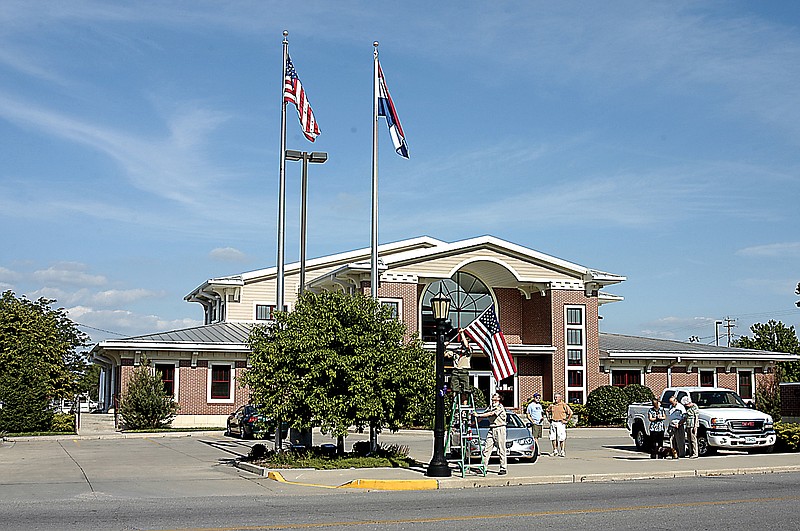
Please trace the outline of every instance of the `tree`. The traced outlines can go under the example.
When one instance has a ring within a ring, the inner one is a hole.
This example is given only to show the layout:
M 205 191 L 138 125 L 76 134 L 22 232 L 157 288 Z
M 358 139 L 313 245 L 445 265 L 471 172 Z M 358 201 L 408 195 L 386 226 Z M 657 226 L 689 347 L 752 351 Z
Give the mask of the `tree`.
M 796 354 L 800 354 L 800 343 L 793 326 L 787 327 L 780 321 L 771 320 L 766 324 L 756 323 L 750 327 L 754 337 L 743 336 L 739 339 L 732 342 L 732 346 L 737 347 Z M 795 382 L 800 380 L 800 362 L 778 362 L 776 376 L 780 376 L 780 381 Z
M 797 286 L 796 291 L 795 290 L 796 295 L 800 295 L 800 281 Z M 796 304 L 796 306 L 800 307 L 800 301 L 797 301 Z
M 19 432 L 49 430 L 53 412 L 48 409 L 49 400 L 73 395 L 77 389 L 78 379 L 87 367 L 85 352 L 78 350 L 88 343 L 88 336 L 79 331 L 76 324 L 69 319 L 64 308 L 52 309 L 51 305 L 56 301 L 41 298 L 34 302 L 24 297 L 19 299 L 10 291 L 5 291 L 0 298 L 0 401 L 4 402 L 0 414 L 0 430 Z
M 168 427 L 175 415 L 178 408 L 173 399 L 165 390 L 161 374 L 157 371 L 153 372 L 148 360 L 143 359 L 141 365 L 135 369 L 120 402 L 120 414 L 126 429 L 155 429 Z
M 323 293 L 317 294 L 307 292 L 298 301 L 293 312 L 277 312 L 273 324 L 254 327 L 249 338 L 251 367 L 242 378 L 249 387 L 252 403 L 257 403 L 267 416 L 284 421 L 301 430 L 319 426 L 324 433 L 344 438 L 350 426 L 384 428 L 394 431 L 417 418 L 423 417 L 434 387 L 433 354 L 423 350 L 417 339 L 404 343 L 405 326 L 393 316 L 391 309 L 362 294 Z

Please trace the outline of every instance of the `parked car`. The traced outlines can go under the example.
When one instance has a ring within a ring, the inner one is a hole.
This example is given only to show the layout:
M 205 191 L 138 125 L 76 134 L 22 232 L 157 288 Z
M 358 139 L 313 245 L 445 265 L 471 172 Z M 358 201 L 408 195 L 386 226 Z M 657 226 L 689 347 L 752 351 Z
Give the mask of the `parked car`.
M 507 457 L 511 460 L 525 460 L 533 464 L 538 459 L 539 449 L 535 439 L 531 435 L 529 429 L 517 414 L 507 411 L 506 422 L 506 443 Z M 489 431 L 489 419 L 481 417 L 478 421 L 478 432 L 482 441 L 480 448 L 477 441 L 471 440 L 469 443 L 471 455 L 480 458 L 482 446 Z M 451 446 L 451 450 L 456 456 L 460 451 L 460 446 Z M 492 454 L 493 458 L 498 456 L 496 447 Z M 480 413 L 485 410 L 475 410 Z
M 679 401 L 688 394 L 699 409 L 698 446 L 700 456 L 711 454 L 717 449 L 744 450 L 751 452 L 772 452 L 776 439 L 772 416 L 750 408 L 733 390 L 721 388 L 695 387 L 675 387 L 664 390 L 661 399 L 662 408 L 670 409 L 669 397 L 676 395 Z M 628 411 L 627 426 L 638 450 L 643 451 L 649 449 L 649 423 L 647 419 L 647 413 L 651 407 L 650 403 L 630 404 Z
M 264 417 L 260 415 L 256 406 L 247 404 L 240 407 L 228 416 L 226 435 L 232 436 L 237 435 L 244 439 L 250 439 L 254 438 L 256 434 L 260 434 L 266 421 Z
M 244 439 L 251 439 L 257 436 L 274 437 L 275 427 L 275 422 L 259 413 L 257 406 L 249 404 L 240 407 L 235 411 L 229 415 L 226 424 L 227 426 L 226 435 L 230 436 L 237 435 Z M 288 427 L 284 425 L 282 431 L 282 436 L 286 437 L 288 433 Z

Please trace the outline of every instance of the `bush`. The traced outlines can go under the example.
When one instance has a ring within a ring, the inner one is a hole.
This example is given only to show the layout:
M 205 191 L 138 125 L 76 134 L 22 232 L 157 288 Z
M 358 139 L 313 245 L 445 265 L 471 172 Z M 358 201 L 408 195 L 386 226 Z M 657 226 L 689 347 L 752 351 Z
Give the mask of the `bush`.
M 607 385 L 595 389 L 589 394 L 586 405 L 586 413 L 588 417 L 588 424 L 593 425 L 620 425 L 627 417 L 627 413 L 628 401 L 626 393 L 619 387 Z
M 779 385 L 779 381 L 776 373 L 775 377 L 769 378 L 759 378 L 756 389 L 755 398 L 755 403 L 756 409 L 772 416 L 775 421 L 781 420 L 781 405 Z
M 39 432 L 45 432 L 50 430 L 54 413 L 49 407 L 48 387 L 44 376 L 31 368 L 23 368 L 16 372 L 0 375 L 0 401 L 4 402 L 0 412 L 0 431 L 12 433 Z
M 780 450 L 794 452 L 800 451 L 800 424 L 777 422 L 774 425 L 777 437 L 777 441 L 776 445 Z
M 120 415 L 126 429 L 155 429 L 168 427 L 177 412 L 177 407 L 172 398 L 165 391 L 161 375 L 157 372 L 153 373 L 147 360 L 143 360 L 141 365 L 135 369 L 127 389 L 120 402 Z
M 53 415 L 53 419 L 51 425 L 51 431 L 56 432 L 75 433 L 75 419 L 74 415 L 65 413 L 57 413 Z
M 623 388 L 623 391 L 627 397 L 628 405 L 636 403 L 650 402 L 655 396 L 653 392 L 649 387 L 638 384 L 629 384 Z

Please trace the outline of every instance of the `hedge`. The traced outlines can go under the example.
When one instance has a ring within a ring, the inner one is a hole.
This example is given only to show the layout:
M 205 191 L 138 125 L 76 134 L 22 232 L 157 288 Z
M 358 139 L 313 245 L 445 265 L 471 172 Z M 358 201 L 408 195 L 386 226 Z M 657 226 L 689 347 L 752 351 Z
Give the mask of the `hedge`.
M 797 452 L 800 451 L 800 424 L 777 422 L 773 425 L 777 436 L 777 441 L 776 446 L 781 451 Z

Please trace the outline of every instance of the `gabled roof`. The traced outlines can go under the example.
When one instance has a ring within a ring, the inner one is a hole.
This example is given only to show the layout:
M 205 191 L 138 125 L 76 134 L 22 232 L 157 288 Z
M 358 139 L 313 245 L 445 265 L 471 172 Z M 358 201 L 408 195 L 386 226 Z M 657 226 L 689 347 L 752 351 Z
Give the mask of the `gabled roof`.
M 599 337 L 599 347 L 601 358 L 626 359 L 662 359 L 685 358 L 697 360 L 706 359 L 710 360 L 727 359 L 731 360 L 784 361 L 794 361 L 800 359 L 800 355 L 796 354 L 780 353 L 761 350 L 717 346 L 671 340 L 615 334 L 600 332 Z

